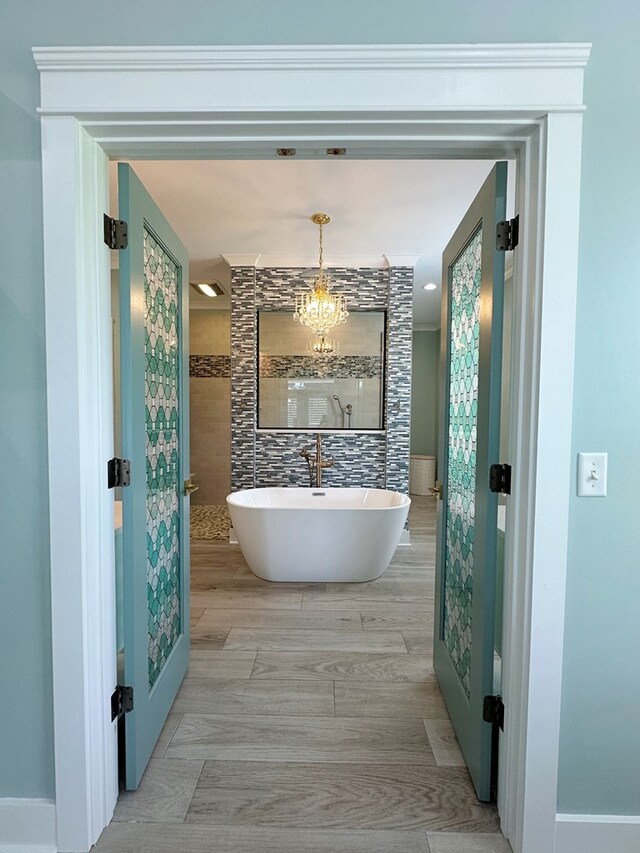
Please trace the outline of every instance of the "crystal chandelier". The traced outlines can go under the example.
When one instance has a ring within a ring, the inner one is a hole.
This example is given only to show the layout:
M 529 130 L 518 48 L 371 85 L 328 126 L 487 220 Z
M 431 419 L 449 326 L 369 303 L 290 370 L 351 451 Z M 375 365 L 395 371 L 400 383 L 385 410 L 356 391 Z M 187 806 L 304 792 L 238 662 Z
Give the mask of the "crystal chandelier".
M 339 351 L 339 346 L 338 342 L 323 335 L 319 335 L 309 342 L 309 351 L 311 355 L 326 355 L 337 354 Z
M 315 333 L 316 337 L 323 337 L 328 330 L 346 321 L 348 314 L 345 305 L 344 296 L 331 294 L 329 290 L 330 280 L 323 272 L 323 226 L 330 222 L 330 217 L 322 213 L 315 213 L 310 220 L 319 226 L 319 270 L 313 279 L 310 292 L 297 295 L 295 301 L 295 311 L 293 318 L 309 328 Z

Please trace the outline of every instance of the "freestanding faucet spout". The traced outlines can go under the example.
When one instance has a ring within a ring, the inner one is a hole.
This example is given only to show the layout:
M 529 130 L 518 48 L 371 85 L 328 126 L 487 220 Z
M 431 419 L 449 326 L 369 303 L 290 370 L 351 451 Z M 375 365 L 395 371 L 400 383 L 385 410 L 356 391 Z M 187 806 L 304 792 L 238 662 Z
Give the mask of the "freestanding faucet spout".
M 323 468 L 328 468 L 334 466 L 334 460 L 332 456 L 324 460 L 322 459 L 321 440 L 321 435 L 319 432 L 316 436 L 316 455 L 315 459 L 316 473 L 316 488 L 321 488 L 322 484 L 322 472 Z

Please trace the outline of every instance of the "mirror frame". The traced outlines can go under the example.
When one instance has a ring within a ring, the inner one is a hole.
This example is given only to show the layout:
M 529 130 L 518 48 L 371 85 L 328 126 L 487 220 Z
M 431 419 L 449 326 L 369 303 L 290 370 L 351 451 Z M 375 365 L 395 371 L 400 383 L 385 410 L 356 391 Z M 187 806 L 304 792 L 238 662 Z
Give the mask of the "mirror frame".
M 381 400 L 380 425 L 376 427 L 359 428 L 341 427 L 299 427 L 277 426 L 261 426 L 259 422 L 260 404 L 260 315 L 281 313 L 293 315 L 293 310 L 278 310 L 260 309 L 256 311 L 256 372 L 256 393 L 255 426 L 256 431 L 263 433 L 273 432 L 304 433 L 336 433 L 343 434 L 380 433 L 386 432 L 387 418 L 387 376 L 388 316 L 388 308 L 380 309 L 355 310 L 349 311 L 349 316 L 360 314 L 382 314 L 382 331 L 384 343 L 382 354 L 381 389 Z

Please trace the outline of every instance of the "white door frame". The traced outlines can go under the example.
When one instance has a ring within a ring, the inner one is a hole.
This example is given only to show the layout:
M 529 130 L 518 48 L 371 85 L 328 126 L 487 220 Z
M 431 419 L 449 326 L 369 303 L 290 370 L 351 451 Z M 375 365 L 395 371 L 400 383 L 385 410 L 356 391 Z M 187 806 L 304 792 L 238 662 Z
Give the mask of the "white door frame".
M 108 699 L 115 683 L 115 615 L 112 495 L 106 490 L 106 464 L 113 447 L 108 248 L 101 243 L 102 213 L 108 210 L 108 158 L 254 158 L 273 156 L 276 146 L 297 147 L 299 157 L 322 156 L 327 146 L 346 146 L 351 157 L 385 158 L 430 157 L 514 157 L 517 161 L 517 206 L 523 226 L 515 266 L 511 440 L 514 483 L 507 528 L 504 671 L 506 723 L 502 738 L 499 800 L 503 830 L 517 853 L 551 853 L 555 846 L 557 780 L 569 493 L 582 119 L 582 80 L 590 46 L 579 44 L 540 45 L 34 48 L 42 89 L 45 284 L 51 546 L 53 667 L 57 842 L 59 851 L 87 851 L 110 819 L 117 795 L 115 726 L 110 722 Z

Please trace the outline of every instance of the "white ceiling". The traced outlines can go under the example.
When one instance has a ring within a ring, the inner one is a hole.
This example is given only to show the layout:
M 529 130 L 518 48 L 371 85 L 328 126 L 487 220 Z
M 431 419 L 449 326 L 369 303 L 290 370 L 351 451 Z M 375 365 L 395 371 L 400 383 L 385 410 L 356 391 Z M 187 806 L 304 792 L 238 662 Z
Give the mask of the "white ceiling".
M 420 255 L 415 272 L 414 297 L 414 325 L 440 326 L 441 254 L 493 164 L 488 161 L 392 160 L 354 160 L 333 158 L 329 160 L 191 161 L 132 161 L 133 168 L 186 247 L 190 257 L 190 280 L 217 279 L 229 293 L 229 270 L 221 255 L 249 253 L 283 257 L 304 262 L 317 257 L 318 229 L 308 218 L 316 211 L 328 213 L 333 220 L 324 230 L 325 258 L 364 257 L 382 259 L 383 255 Z M 193 307 L 228 307 L 228 297 L 213 300 L 198 295 L 191 289 Z M 111 164 L 111 198 L 116 200 L 116 164 Z M 421 286 L 430 280 L 439 285 L 437 291 L 425 292 Z

